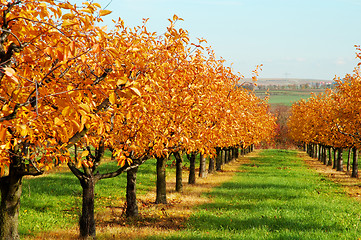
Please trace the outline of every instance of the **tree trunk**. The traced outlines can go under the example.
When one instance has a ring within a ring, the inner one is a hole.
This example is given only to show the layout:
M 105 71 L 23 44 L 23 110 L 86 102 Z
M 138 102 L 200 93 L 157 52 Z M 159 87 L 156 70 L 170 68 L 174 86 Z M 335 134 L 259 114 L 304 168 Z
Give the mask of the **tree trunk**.
M 226 159 L 226 153 L 224 147 L 221 151 L 222 156 L 221 160 L 222 158 L 222 167 L 225 163 Z
M 183 160 L 181 154 L 178 152 L 174 152 L 173 154 L 176 160 L 176 184 L 175 188 L 176 192 L 181 192 L 183 191 L 182 174 L 182 164 Z
M 327 155 L 326 148 L 324 145 L 322 148 L 322 160 L 324 165 L 328 164 L 327 163 Z
M 16 240 L 20 239 L 18 232 L 18 221 L 20 206 L 20 199 L 22 191 L 22 176 L 18 177 L 16 173 L 0 178 L 1 199 L 0 212 L 0 240 Z
M 202 178 L 206 177 L 206 159 L 203 154 L 200 154 L 200 162 L 199 173 L 199 177 Z
M 232 161 L 233 157 L 232 159 L 232 148 L 228 148 L 227 151 L 228 155 L 228 159 L 227 163 L 231 161 Z
M 136 167 L 127 171 L 127 178 L 126 197 L 127 206 L 126 211 L 126 217 L 134 217 L 138 216 L 138 210 L 136 194 L 136 182 L 138 167 Z
M 165 170 L 166 162 L 167 157 L 156 157 L 157 159 L 157 163 L 156 170 L 157 174 L 156 191 L 156 199 L 155 203 L 158 204 L 167 204 L 166 193 L 166 168 Z
M 354 147 L 353 150 L 353 157 L 352 172 L 351 177 L 357 178 L 358 176 L 358 149 Z
M 86 176 L 88 177 L 83 177 L 80 181 L 82 188 L 83 192 L 82 203 L 82 214 L 80 217 L 79 223 L 80 231 L 80 237 L 83 239 L 96 238 L 96 232 L 94 214 L 94 192 L 95 180 L 93 176 Z
M 322 145 L 318 144 L 318 148 L 317 157 L 319 161 L 322 161 Z
M 188 184 L 195 184 L 196 182 L 195 169 L 195 165 L 196 153 L 190 153 L 192 154 L 187 154 L 187 157 L 190 163 L 189 173 Z
M 333 169 L 336 169 L 337 167 L 337 153 L 338 149 L 337 148 L 333 148 L 333 160 L 334 158 L 333 165 Z
M 331 147 L 328 147 L 328 161 L 327 166 L 332 166 L 332 160 Z
M 216 171 L 221 171 L 222 167 L 222 159 L 221 148 L 217 147 L 216 150 L 217 155 L 216 158 Z
M 347 173 L 351 172 L 350 171 L 350 167 L 351 153 L 352 149 L 350 147 L 348 151 L 347 167 Z
M 337 171 L 343 171 L 343 149 L 341 148 L 339 148 L 337 160 Z
M 208 173 L 212 173 L 214 171 L 215 167 L 214 164 L 215 166 L 215 161 L 213 157 L 211 157 L 210 156 L 209 161 Z

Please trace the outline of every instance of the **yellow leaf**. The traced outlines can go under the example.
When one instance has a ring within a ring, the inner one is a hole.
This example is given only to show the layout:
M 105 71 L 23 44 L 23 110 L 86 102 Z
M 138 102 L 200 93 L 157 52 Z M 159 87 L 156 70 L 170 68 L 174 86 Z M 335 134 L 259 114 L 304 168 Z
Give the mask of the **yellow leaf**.
M 89 151 L 85 150 L 87 151 L 83 151 L 81 155 L 81 157 L 85 157 L 89 155 Z
M 71 124 L 72 122 L 75 129 L 73 130 L 78 131 L 80 128 L 80 126 L 77 121 L 73 120 L 71 120 Z
M 26 136 L 28 134 L 28 130 L 25 124 L 22 124 L 20 127 L 21 130 L 20 133 L 21 136 Z
M 132 87 L 130 87 L 130 89 L 132 92 L 140 97 L 141 95 L 140 91 L 136 88 Z
M 121 166 L 119 167 L 123 167 L 125 164 L 125 160 L 120 161 L 118 164 Z
M 76 164 L 76 167 L 79 168 L 80 168 L 82 163 L 79 159 Z
M 80 107 L 88 113 L 92 112 L 91 111 L 90 107 L 89 106 L 89 105 L 82 103 L 78 105 L 80 106 L 78 107 Z
M 62 111 L 62 115 L 65 117 L 69 115 L 70 109 L 69 105 L 68 107 L 67 105 Z
M 92 48 L 92 49 L 95 53 L 99 53 L 101 50 L 100 45 L 99 44 L 95 44 Z
M 67 19 L 63 21 L 62 26 L 64 27 L 68 27 L 76 24 L 77 23 L 68 19 Z
M 2 125 L 0 125 L 0 142 L 4 142 L 6 138 L 6 127 L 5 127 Z
M 71 19 L 75 17 L 75 15 L 71 13 L 66 13 L 68 14 L 64 14 L 62 17 L 62 19 L 65 19 L 63 20 L 67 19 Z
M 81 9 L 82 12 L 91 13 L 93 13 L 92 9 L 88 8 L 83 8 L 85 9 Z
M 56 117 L 55 116 L 54 123 L 54 124 L 59 126 L 63 124 L 63 122 L 60 118 Z
M 109 14 L 113 12 L 109 10 L 100 10 L 99 13 L 100 18 L 102 16 L 108 15 Z
M 116 102 L 116 96 L 114 92 L 112 92 L 109 97 L 109 100 L 111 104 L 115 104 Z
M 80 57 L 82 62 L 85 63 L 86 61 L 86 56 L 85 55 L 81 55 L 81 57 Z
M 6 75 L 10 77 L 15 81 L 18 83 L 18 81 L 16 77 L 15 78 L 16 73 L 14 69 L 9 67 L 5 67 L 3 68 L 5 75 Z
M 117 81 L 117 85 L 123 85 L 127 83 L 128 82 L 128 78 L 126 77 L 122 77 Z

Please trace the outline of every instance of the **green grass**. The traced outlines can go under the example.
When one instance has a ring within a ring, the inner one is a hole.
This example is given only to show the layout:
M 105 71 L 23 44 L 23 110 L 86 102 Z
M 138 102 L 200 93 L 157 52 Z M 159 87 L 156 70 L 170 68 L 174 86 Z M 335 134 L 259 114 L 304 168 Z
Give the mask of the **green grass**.
M 197 208 L 195 212 L 188 221 L 186 229 L 166 237 L 152 237 L 148 239 L 311 239 L 357 239 L 361 237 L 361 204 L 346 196 L 341 187 L 328 180 L 322 176 L 307 168 L 303 161 L 297 157 L 297 151 L 275 150 L 266 150 L 261 152 L 259 157 L 255 158 L 252 163 L 241 167 L 245 172 L 238 173 L 232 181 L 224 184 L 205 196 L 212 199 L 212 203 L 205 204 Z
M 38 177 L 33 177 L 24 179 L 21 203 L 19 230 L 20 235 L 34 235 L 40 232 L 61 229 L 66 229 L 76 226 L 81 213 L 82 195 L 82 190 L 79 181 L 70 171 L 66 172 L 61 172 Z M 110 206 L 117 207 L 122 207 L 125 199 L 126 177 L 126 172 L 117 177 L 109 179 L 104 179 L 98 182 L 95 187 L 95 212 L 100 212 L 105 208 Z M 155 187 L 156 177 L 156 159 L 150 159 L 140 166 L 137 175 L 137 194 L 140 195 L 146 193 Z M 113 162 L 107 162 L 102 164 L 98 167 L 99 173 L 110 172 L 116 170 L 118 166 Z M 175 173 L 174 158 L 172 155 L 167 162 L 167 177 Z M 185 156 L 183 156 L 183 165 L 189 168 L 189 162 Z M 199 154 L 196 159 L 197 167 L 199 164 Z M 110 158 L 110 153 L 106 152 L 106 157 Z
M 23 183 L 23 192 L 21 200 L 19 231 L 20 235 L 33 235 L 38 232 L 60 229 L 64 229 L 76 226 L 81 212 L 82 190 L 78 180 L 70 171 L 68 172 L 51 174 L 39 177 L 25 179 Z M 120 207 L 124 204 L 126 181 L 126 172 L 117 177 L 109 179 L 104 179 L 98 182 L 95 187 L 95 212 L 100 211 L 105 207 L 114 206 Z M 140 166 L 137 175 L 137 194 L 143 194 L 151 190 L 155 185 L 155 159 L 150 159 Z M 99 166 L 100 173 L 107 171 L 115 170 L 117 167 L 114 162 L 107 162 Z
M 305 89 L 303 90 L 270 90 L 269 93 L 269 98 L 270 96 L 269 103 L 272 104 L 278 104 L 290 106 L 295 102 L 299 101 L 301 99 L 306 99 L 310 97 L 311 92 L 317 93 L 322 91 L 323 93 L 324 89 Z M 256 95 L 262 98 L 265 97 L 265 91 L 263 90 L 256 90 Z

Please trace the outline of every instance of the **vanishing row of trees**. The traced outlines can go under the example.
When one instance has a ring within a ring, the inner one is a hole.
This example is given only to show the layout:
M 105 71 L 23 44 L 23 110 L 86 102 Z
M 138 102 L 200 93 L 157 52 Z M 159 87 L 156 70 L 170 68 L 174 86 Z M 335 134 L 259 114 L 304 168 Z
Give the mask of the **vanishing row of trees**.
M 335 80 L 336 84 L 333 90 L 328 89 L 323 93 L 311 96 L 309 99 L 297 102 L 292 105 L 291 115 L 288 122 L 291 137 L 297 142 L 304 145 L 310 156 L 319 158 L 324 164 L 331 165 L 339 171 L 343 171 L 344 167 L 342 154 L 344 149 L 349 149 L 347 165 L 347 171 L 350 171 L 350 156 L 352 155 L 353 160 L 351 177 L 358 177 L 358 152 L 361 147 L 361 136 L 359 131 L 361 124 L 361 79 L 359 63 L 352 74 L 347 74 L 343 79 L 337 78 Z M 360 47 L 356 45 L 357 51 L 357 57 L 361 60 Z
M 100 25 L 102 17 L 112 12 L 91 1 L 79 7 L 66 1 L 40 0 L 2 0 L 0 4 L 0 181 L 1 196 L 0 217 L 0 239 L 19 239 L 17 228 L 23 177 L 39 175 L 61 163 L 66 163 L 73 174 L 78 178 L 83 190 L 83 202 L 80 220 L 80 234 L 83 238 L 95 237 L 94 204 L 94 185 L 101 179 L 115 177 L 124 172 L 128 174 L 127 198 L 129 215 L 137 214 L 135 188 L 137 167 L 153 156 L 157 159 L 157 203 L 166 203 L 165 178 L 165 162 L 170 153 L 177 157 L 182 152 L 187 153 L 191 162 L 197 152 L 216 160 L 212 163 L 220 168 L 218 157 L 223 150 L 245 148 L 273 136 L 274 118 L 269 112 L 267 102 L 256 97 L 253 92 L 235 87 L 242 78 L 226 66 L 224 59 L 217 59 L 211 48 L 201 46 L 203 39 L 197 44 L 190 43 L 187 31 L 175 28 L 175 23 L 182 19 L 174 16 L 164 34 L 160 35 L 148 31 L 145 25 L 128 29 L 120 18 L 110 32 Z M 119 167 L 115 172 L 101 173 L 97 171 L 106 150 L 111 151 L 113 159 Z

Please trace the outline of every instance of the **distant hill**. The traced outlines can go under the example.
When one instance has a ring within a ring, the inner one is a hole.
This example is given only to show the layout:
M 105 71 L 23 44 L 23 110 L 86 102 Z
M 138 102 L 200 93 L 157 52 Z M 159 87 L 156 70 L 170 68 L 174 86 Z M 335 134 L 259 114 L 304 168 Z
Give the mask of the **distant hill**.
M 257 81 L 257 85 L 291 85 L 295 84 L 296 85 L 307 84 L 318 83 L 323 82 L 323 83 L 327 82 L 328 83 L 332 83 L 333 81 L 334 80 L 316 79 L 311 79 L 291 78 L 259 78 Z M 246 78 L 245 77 L 244 82 L 252 82 L 252 79 L 248 78 Z

